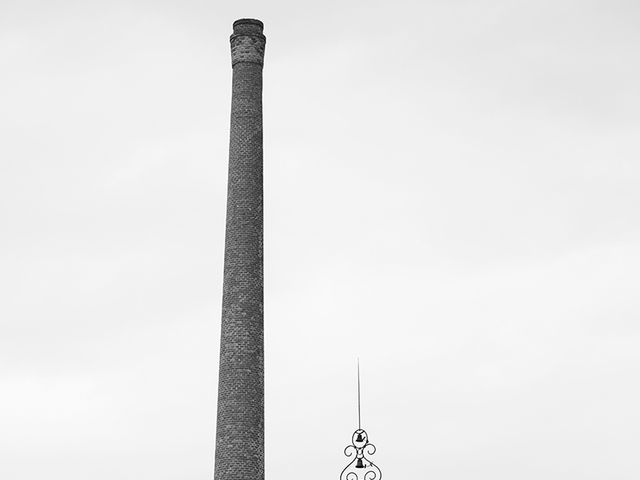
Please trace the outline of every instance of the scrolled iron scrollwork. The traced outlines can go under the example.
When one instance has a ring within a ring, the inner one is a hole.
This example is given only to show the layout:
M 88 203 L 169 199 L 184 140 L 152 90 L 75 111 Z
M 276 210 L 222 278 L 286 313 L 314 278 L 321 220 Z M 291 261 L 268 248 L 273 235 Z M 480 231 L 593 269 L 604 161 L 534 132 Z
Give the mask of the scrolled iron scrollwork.
M 368 436 L 366 432 L 360 428 L 352 434 L 352 444 L 345 447 L 344 451 L 345 455 L 349 458 L 355 457 L 343 470 L 340 475 L 340 480 L 381 480 L 382 476 L 381 470 L 363 454 L 372 455 L 376 452 L 376 447 L 368 441 Z

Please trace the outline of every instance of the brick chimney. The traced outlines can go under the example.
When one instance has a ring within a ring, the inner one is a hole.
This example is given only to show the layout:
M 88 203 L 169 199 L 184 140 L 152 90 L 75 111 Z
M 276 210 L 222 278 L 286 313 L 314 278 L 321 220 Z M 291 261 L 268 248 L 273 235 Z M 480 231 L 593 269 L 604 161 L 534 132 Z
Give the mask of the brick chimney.
M 264 480 L 264 353 L 263 308 L 263 139 L 262 116 L 262 74 L 265 45 L 262 22 L 252 19 L 241 19 L 234 22 L 230 42 L 233 74 L 225 247 L 216 440 L 214 480 Z

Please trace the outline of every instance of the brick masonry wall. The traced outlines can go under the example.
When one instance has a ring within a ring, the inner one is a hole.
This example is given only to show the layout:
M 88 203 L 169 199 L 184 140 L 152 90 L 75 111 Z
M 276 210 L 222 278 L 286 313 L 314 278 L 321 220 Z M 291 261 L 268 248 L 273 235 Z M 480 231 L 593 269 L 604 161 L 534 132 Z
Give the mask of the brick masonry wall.
M 234 33 L 231 37 L 232 64 L 233 69 L 229 165 L 220 358 L 214 480 L 262 480 L 264 476 L 264 371 L 263 294 L 263 180 L 262 69 L 265 44 L 262 23 L 255 20 L 240 20 L 234 23 Z

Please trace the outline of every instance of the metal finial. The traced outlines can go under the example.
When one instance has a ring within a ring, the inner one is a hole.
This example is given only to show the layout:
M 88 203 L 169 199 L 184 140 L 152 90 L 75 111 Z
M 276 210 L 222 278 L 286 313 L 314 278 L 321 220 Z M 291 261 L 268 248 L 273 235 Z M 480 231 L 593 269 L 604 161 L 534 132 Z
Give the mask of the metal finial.
M 369 442 L 368 435 L 361 427 L 361 412 L 360 389 L 360 374 L 359 357 L 357 363 L 358 408 L 358 428 L 352 435 L 351 444 L 346 446 L 344 453 L 348 457 L 353 459 L 343 470 L 340 475 L 340 480 L 382 480 L 382 473 L 378 467 L 368 458 L 364 454 L 373 455 L 376 450 L 375 446 Z

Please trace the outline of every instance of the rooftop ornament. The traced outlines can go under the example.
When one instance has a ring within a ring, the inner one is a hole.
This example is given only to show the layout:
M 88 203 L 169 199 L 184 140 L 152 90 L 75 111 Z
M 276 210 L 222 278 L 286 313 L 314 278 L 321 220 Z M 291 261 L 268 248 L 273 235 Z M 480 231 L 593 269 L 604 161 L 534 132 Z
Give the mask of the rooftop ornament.
M 360 389 L 360 377 L 359 360 L 358 362 L 358 429 L 353 433 L 351 443 L 345 447 L 344 452 L 348 458 L 353 458 L 351 462 L 344 468 L 340 475 L 340 480 L 381 480 L 382 476 L 381 470 L 364 455 L 373 455 L 376 451 L 376 447 L 369 441 L 367 432 L 361 428 Z

